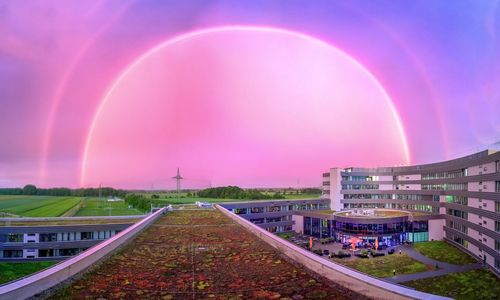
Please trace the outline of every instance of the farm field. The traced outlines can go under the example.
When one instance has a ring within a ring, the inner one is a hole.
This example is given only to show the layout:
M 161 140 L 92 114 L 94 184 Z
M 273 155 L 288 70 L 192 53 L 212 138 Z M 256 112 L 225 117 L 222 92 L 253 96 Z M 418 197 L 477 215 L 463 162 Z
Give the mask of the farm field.
M 105 199 L 93 198 L 84 198 L 82 206 L 77 212 L 74 216 L 110 216 L 133 215 L 142 215 L 143 213 L 138 210 L 134 208 L 128 208 L 128 205 L 124 201 L 110 202 Z
M 65 197 L 43 196 L 2 196 L 0 198 L 0 213 L 4 213 L 26 217 L 57 217 L 62 215 L 80 202 L 81 198 L 77 197 Z

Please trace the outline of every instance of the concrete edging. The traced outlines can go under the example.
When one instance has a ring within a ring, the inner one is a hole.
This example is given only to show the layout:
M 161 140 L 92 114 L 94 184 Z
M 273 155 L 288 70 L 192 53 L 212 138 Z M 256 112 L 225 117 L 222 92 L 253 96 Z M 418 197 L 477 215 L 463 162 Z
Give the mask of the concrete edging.
M 108 255 L 133 238 L 152 223 L 156 221 L 166 209 L 164 207 L 153 214 L 130 226 L 114 236 L 77 255 L 47 269 L 41 271 L 30 276 L 22 278 L 16 281 L 0 286 L 0 299 L 24 299 L 32 297 L 45 291 L 57 285 L 82 272 Z
M 438 300 L 451 299 L 449 298 L 418 291 L 382 280 L 343 266 L 324 259 L 281 238 L 234 214 L 220 205 L 216 205 L 216 208 L 237 223 L 245 228 L 292 260 L 302 265 L 311 271 L 336 283 L 347 288 L 364 295 L 376 299 L 415 299 Z

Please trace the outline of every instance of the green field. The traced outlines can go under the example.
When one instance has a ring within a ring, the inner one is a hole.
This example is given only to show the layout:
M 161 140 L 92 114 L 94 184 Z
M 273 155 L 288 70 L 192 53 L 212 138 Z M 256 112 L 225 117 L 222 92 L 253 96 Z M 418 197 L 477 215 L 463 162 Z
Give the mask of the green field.
M 0 284 L 1 284 L 23 277 L 49 267 L 55 264 L 55 262 L 49 262 L 46 261 L 42 262 L 28 262 L 18 263 L 4 262 L 0 262 Z
M 80 198 L 76 197 L 65 197 L 43 196 L 0 196 L 0 212 L 27 217 L 57 217 L 62 215 L 67 211 L 72 208 L 80 202 Z
M 456 299 L 490 299 L 495 300 L 499 299 L 500 291 L 500 279 L 487 270 L 482 269 L 478 270 L 473 270 L 465 272 L 453 273 L 446 275 L 412 281 L 402 283 L 402 284 L 416 289 L 421 291 L 444 296 Z
M 162 204 L 192 204 L 196 202 L 196 201 L 213 203 L 234 202 L 238 201 L 245 202 L 251 201 L 252 200 L 244 199 L 212 199 L 208 198 L 190 197 L 182 197 L 177 199 L 175 198 L 168 198 L 152 199 L 154 203 L 161 205 Z
M 82 208 L 81 206 L 80 210 L 74 216 L 108 216 L 135 215 L 139 215 L 143 214 L 143 213 L 134 208 L 128 208 L 128 204 L 123 201 L 113 202 L 108 201 L 104 198 L 100 200 L 97 198 L 87 198 L 83 200 Z
M 464 252 L 460 250 L 454 246 L 444 241 L 431 241 L 427 242 L 423 242 L 415 243 L 414 246 L 415 249 L 422 254 L 430 258 L 440 261 L 453 264 L 462 265 L 476 262 L 476 260 Z
M 155 203 L 160 204 L 192 204 L 196 202 L 196 201 L 213 203 L 236 202 L 264 201 L 275 201 L 306 199 L 310 199 L 319 198 L 319 195 L 313 194 L 289 194 L 285 195 L 285 199 L 270 199 L 262 200 L 240 199 L 225 199 L 205 198 L 189 196 L 185 193 L 180 193 L 178 199 L 176 194 L 168 193 L 170 194 L 159 194 L 160 198 L 156 199 L 152 199 Z M 151 197 L 151 194 L 143 194 L 147 197 Z

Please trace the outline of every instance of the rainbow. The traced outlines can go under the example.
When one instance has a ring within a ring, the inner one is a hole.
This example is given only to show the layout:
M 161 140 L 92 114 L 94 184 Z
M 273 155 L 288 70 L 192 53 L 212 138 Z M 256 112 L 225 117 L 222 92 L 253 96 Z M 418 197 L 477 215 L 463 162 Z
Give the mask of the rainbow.
M 407 164 L 411 162 L 409 149 L 404 128 L 398 113 L 391 99 L 383 87 L 369 71 L 353 58 L 332 45 L 312 36 L 297 32 L 281 29 L 268 27 L 248 26 L 224 26 L 198 30 L 178 35 L 161 43 L 147 51 L 127 66 L 112 83 L 104 95 L 94 115 L 87 134 L 82 155 L 80 169 L 80 185 L 84 187 L 86 179 L 86 167 L 89 157 L 89 150 L 96 127 L 96 123 L 103 109 L 106 105 L 110 97 L 125 77 L 131 73 L 134 69 L 149 57 L 160 50 L 178 43 L 207 34 L 230 31 L 255 31 L 277 33 L 295 36 L 330 48 L 340 54 L 358 68 L 374 82 L 384 97 L 387 104 L 396 123 L 402 144 Z

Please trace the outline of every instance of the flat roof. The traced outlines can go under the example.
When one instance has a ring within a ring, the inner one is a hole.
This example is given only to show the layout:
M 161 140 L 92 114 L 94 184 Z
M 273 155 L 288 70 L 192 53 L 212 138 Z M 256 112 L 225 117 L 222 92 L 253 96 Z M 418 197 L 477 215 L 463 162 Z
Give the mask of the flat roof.
M 6 227 L 29 226 L 44 226 L 67 225 L 86 225 L 109 224 L 131 224 L 136 222 L 142 219 L 141 217 L 135 217 L 133 218 L 76 218 L 72 219 L 66 218 L 62 219 L 52 218 L 45 220 L 38 219 L 36 220 L 31 220 L 28 218 L 23 218 L 4 220 L 0 219 L 0 227 Z
M 55 297 L 80 298 L 116 297 L 121 298 L 160 298 L 167 299 L 244 298 L 274 299 L 285 298 L 365 299 L 367 298 L 326 279 L 312 275 L 304 268 L 297 267 L 283 259 L 278 251 L 233 221 L 217 210 L 188 210 L 168 212 L 143 232 L 121 251 L 108 259 L 91 272 L 76 280 L 67 288 L 60 291 Z

